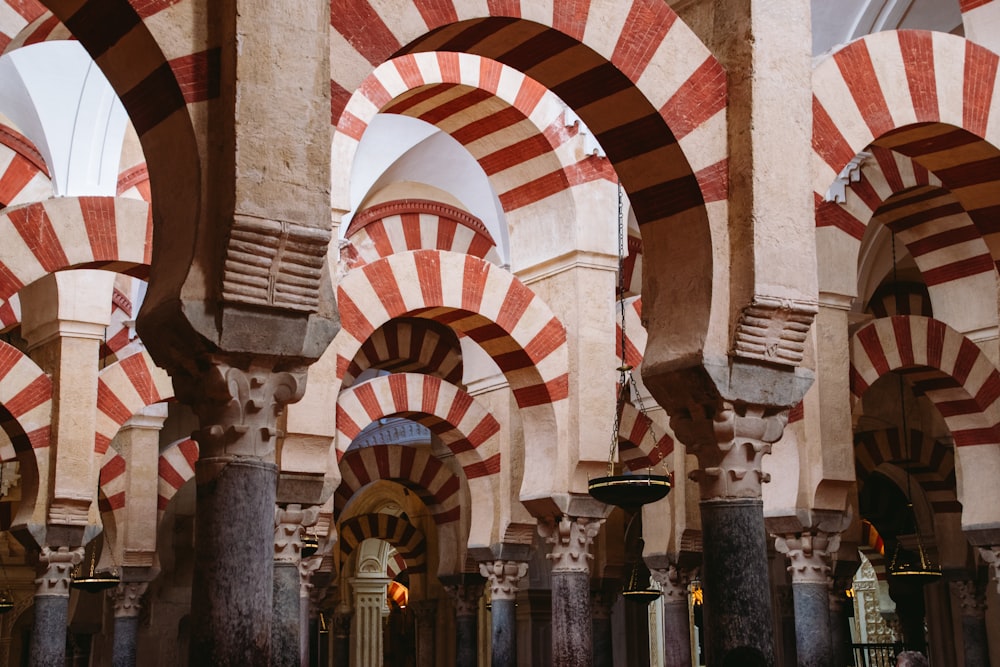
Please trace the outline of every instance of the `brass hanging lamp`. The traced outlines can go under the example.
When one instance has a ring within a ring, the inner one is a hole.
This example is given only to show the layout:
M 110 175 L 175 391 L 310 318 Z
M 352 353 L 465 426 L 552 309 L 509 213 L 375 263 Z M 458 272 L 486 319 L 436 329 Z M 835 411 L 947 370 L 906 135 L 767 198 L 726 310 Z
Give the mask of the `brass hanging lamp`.
M 642 557 L 644 542 L 640 536 L 637 547 L 638 553 L 629 570 L 629 575 L 622 592 L 623 598 L 627 601 L 647 605 L 661 597 L 661 591 L 650 587 L 651 574 Z
M 319 548 L 319 540 L 317 536 L 310 532 L 306 531 L 301 541 L 300 554 L 302 558 L 308 558 L 316 554 Z
M 617 300 L 620 313 L 620 338 L 621 362 L 618 368 L 618 388 L 606 476 L 591 479 L 588 483 L 589 495 L 606 504 L 634 510 L 645 504 L 656 502 L 668 494 L 672 487 L 670 475 L 653 474 L 651 467 L 645 473 L 631 472 L 615 474 L 615 459 L 618 448 L 619 431 L 623 409 L 633 392 L 639 402 L 640 411 L 645 417 L 645 412 L 630 365 L 626 362 L 626 319 L 625 315 L 624 236 L 623 191 L 619 181 L 618 188 L 618 267 Z M 651 434 L 655 442 L 656 438 L 650 421 Z
M 121 581 L 114 555 L 113 545 L 109 544 L 112 566 L 111 570 L 98 571 L 96 567 L 97 555 L 97 541 L 95 537 L 85 549 L 84 557 L 78 565 L 74 568 L 74 572 L 71 578 L 71 586 L 87 592 L 98 592 L 117 586 Z M 97 499 L 98 505 L 100 496 L 100 471 L 98 475 Z
M 918 521 L 917 522 L 912 501 L 911 470 L 903 470 L 906 474 L 907 515 L 905 520 L 910 522 L 903 527 L 912 526 L 916 540 L 916 549 L 905 548 L 897 533 L 895 546 L 888 565 L 888 571 L 891 576 L 920 585 L 932 583 L 942 576 L 941 567 L 931 560 L 924 545 Z M 905 460 L 907 464 L 911 464 L 911 445 L 904 399 L 903 375 L 897 373 L 899 398 L 901 415 L 901 426 Z M 895 232 L 892 232 L 893 280 L 897 284 L 895 240 Z

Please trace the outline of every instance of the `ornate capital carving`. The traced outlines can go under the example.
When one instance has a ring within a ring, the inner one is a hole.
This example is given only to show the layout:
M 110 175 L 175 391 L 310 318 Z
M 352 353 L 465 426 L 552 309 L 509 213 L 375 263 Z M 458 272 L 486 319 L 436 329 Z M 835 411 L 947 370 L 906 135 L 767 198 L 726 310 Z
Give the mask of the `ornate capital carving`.
M 317 554 L 307 558 L 300 558 L 298 564 L 300 579 L 300 597 L 305 598 L 313 598 L 312 594 L 314 587 L 313 576 L 319 569 L 322 564 L 323 557 Z
M 84 551 L 83 547 L 72 548 L 64 547 L 53 548 L 46 546 L 41 549 L 39 564 L 44 568 L 39 577 L 35 579 L 36 589 L 35 596 L 68 597 L 70 585 L 74 567 L 82 561 Z
M 311 507 L 304 509 L 299 504 L 291 504 L 284 508 L 275 508 L 274 561 L 278 563 L 287 563 L 299 565 L 302 542 L 302 535 L 304 528 L 315 525 L 318 517 L 319 507 Z
M 984 587 L 980 586 L 974 580 L 959 580 L 950 582 L 950 588 L 952 593 L 956 598 L 959 603 L 962 616 L 980 619 L 985 618 L 986 604 Z
M 108 592 L 109 597 L 113 600 L 114 617 L 137 617 L 141 610 L 141 599 L 148 586 L 148 582 L 123 582 Z
M 479 602 L 482 596 L 484 588 L 483 584 L 454 584 L 445 586 L 445 590 L 453 601 L 456 617 L 462 617 L 477 616 L 479 609 Z M 527 565 L 523 563 L 526 572 Z M 516 592 L 516 581 L 514 585 Z
M 755 295 L 749 305 L 743 309 L 735 333 L 733 354 L 744 359 L 754 359 L 787 366 L 797 366 L 802 363 L 808 331 L 818 311 L 818 303 L 759 295 Z
M 1000 545 L 994 545 L 986 547 L 980 547 L 979 551 L 982 558 L 990 567 L 990 572 L 997 584 L 997 590 L 1000 594 Z
M 528 564 L 522 561 L 502 560 L 486 561 L 480 563 L 480 574 L 488 580 L 491 591 L 491 599 L 496 600 L 512 600 L 516 597 L 519 581 L 527 574 Z
M 800 534 L 777 536 L 775 542 L 776 550 L 786 555 L 790 563 L 787 569 L 791 574 L 793 583 L 817 583 L 826 585 L 830 584 L 831 554 L 836 554 L 840 544 L 840 535 L 827 533 L 820 531 L 807 531 Z
M 226 253 L 222 289 L 223 301 L 315 313 L 318 308 L 318 294 L 331 233 L 329 229 L 302 226 L 294 222 L 266 219 L 239 213 L 234 217 Z
M 200 446 L 202 459 L 231 455 L 249 456 L 270 460 L 274 457 L 276 437 L 280 435 L 275 424 L 285 405 L 300 400 L 305 390 L 306 369 L 276 371 L 271 364 L 257 362 L 243 363 L 215 356 L 209 359 L 209 366 L 200 377 L 176 376 L 174 381 L 179 399 L 191 406 L 200 419 L 202 428 L 193 434 Z
M 565 515 L 555 522 L 540 522 L 538 526 L 539 533 L 552 547 L 551 552 L 546 557 L 552 561 L 552 572 L 590 572 L 589 560 L 593 558 L 589 552 L 589 548 L 605 519 L 585 517 L 570 517 Z
M 682 571 L 675 565 L 671 564 L 666 568 L 656 568 L 650 570 L 652 577 L 662 589 L 664 604 L 675 603 L 687 603 L 688 591 L 688 585 L 690 581 L 689 573 Z
M 748 404 L 724 402 L 712 418 L 712 429 L 716 442 L 689 446 L 689 451 L 698 457 L 700 469 L 691 472 L 689 477 L 700 485 L 702 499 L 707 500 L 722 498 L 761 498 L 761 485 L 769 481 L 769 476 L 761 470 L 761 457 L 771 452 L 771 444 L 781 437 L 787 418 L 788 410 L 767 408 Z

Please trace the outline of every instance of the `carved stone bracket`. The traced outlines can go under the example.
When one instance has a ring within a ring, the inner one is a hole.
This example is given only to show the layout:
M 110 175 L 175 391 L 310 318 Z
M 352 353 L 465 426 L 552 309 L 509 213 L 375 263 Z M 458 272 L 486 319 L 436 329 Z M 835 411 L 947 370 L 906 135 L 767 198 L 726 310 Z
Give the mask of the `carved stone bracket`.
M 303 529 L 316 524 L 319 508 L 314 506 L 304 509 L 299 504 L 291 504 L 284 508 L 276 508 L 275 512 L 274 561 L 278 563 L 286 563 L 298 565 L 300 561 Z
M 284 406 L 300 399 L 305 391 L 305 369 L 276 371 L 269 363 L 236 361 L 216 356 L 209 359 L 210 365 L 200 377 L 175 376 L 175 386 L 179 399 L 192 407 L 201 420 L 202 428 L 193 434 L 200 446 L 202 459 L 224 456 L 247 456 L 270 460 L 274 458 L 276 438 L 280 435 L 276 425 Z
M 775 542 L 776 550 L 786 555 L 790 563 L 787 569 L 791 574 L 793 584 L 799 583 L 822 584 L 826 585 L 830 584 L 831 558 L 837 553 L 840 543 L 840 535 L 817 531 L 800 533 L 776 537 Z
M 480 584 L 455 584 L 445 586 L 445 589 L 452 601 L 454 606 L 456 617 L 462 617 L 477 616 L 479 609 L 479 602 L 483 594 L 484 586 Z M 522 563 L 525 567 L 525 573 L 527 568 L 526 564 Z M 514 587 L 516 593 L 516 581 Z
M 309 312 L 318 310 L 318 293 L 331 234 L 331 230 L 304 226 L 292 222 L 266 219 L 238 213 L 234 218 L 226 253 L 222 289 L 223 301 Z
M 688 572 L 683 571 L 671 563 L 667 568 L 654 568 L 650 570 L 652 577 L 660 587 L 662 591 L 664 604 L 677 603 L 687 603 L 688 593 L 688 585 L 691 579 Z
M 1000 544 L 986 547 L 980 547 L 979 551 L 982 558 L 990 567 L 990 572 L 997 585 L 997 590 L 1000 594 Z
M 958 580 L 950 582 L 950 588 L 952 593 L 956 598 L 959 603 L 962 616 L 980 619 L 985 618 L 986 604 L 984 587 L 980 586 L 974 580 Z
M 712 428 L 716 442 L 712 444 L 699 444 L 689 447 L 689 451 L 698 457 L 700 469 L 691 472 L 689 477 L 700 485 L 702 499 L 706 500 L 722 498 L 761 498 L 761 485 L 769 481 L 769 475 L 761 471 L 761 457 L 771 452 L 771 444 L 781 437 L 787 418 L 788 411 L 772 409 L 746 404 L 735 404 L 726 402 L 713 416 Z
M 303 558 L 299 560 L 298 564 L 300 579 L 300 597 L 313 599 L 312 593 L 314 588 L 313 577 L 314 573 L 319 569 L 322 563 L 323 557 L 318 554 L 308 558 Z
M 496 600 L 504 599 L 509 600 L 515 599 L 520 581 L 527 573 L 528 566 L 527 562 L 507 560 L 496 560 L 492 561 L 485 561 L 480 563 L 480 574 L 487 579 L 491 589 L 491 599 Z
M 808 331 L 818 311 L 818 303 L 759 295 L 755 295 L 750 305 L 743 309 L 735 333 L 733 354 L 744 359 L 754 359 L 787 366 L 797 366 L 802 363 Z
M 84 551 L 83 547 L 72 548 L 64 547 L 53 548 L 46 546 L 41 549 L 38 563 L 45 568 L 39 577 L 35 579 L 36 589 L 35 596 L 69 597 L 70 585 L 74 567 L 82 561 Z
M 114 617 L 138 617 L 141 610 L 141 599 L 148 587 L 148 582 L 123 582 L 108 592 L 109 597 L 113 600 Z
M 539 533 L 552 547 L 551 552 L 546 557 L 552 561 L 552 572 L 590 572 L 589 560 L 593 557 L 589 552 L 589 548 L 604 522 L 603 518 L 577 517 L 564 516 L 554 522 L 540 522 L 538 526 Z

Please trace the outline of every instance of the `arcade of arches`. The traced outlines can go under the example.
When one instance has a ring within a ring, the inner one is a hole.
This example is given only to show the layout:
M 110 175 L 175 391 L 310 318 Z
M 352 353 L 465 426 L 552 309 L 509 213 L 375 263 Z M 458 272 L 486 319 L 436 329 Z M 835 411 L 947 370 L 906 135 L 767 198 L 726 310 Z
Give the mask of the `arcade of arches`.
M 1000 666 L 1000 1 L 985 0 L 161 0 L 0 0 L 0 610 L 0 667 L 11 665 L 657 666 L 738 665 L 845 667 L 861 656 L 919 650 L 936 666 Z M 607 474 L 610 453 L 617 473 L 670 475 L 674 488 L 664 499 L 625 511 L 591 498 L 587 480 Z M 898 553 L 923 554 L 940 573 L 918 582 L 898 572 Z M 106 590 L 86 590 L 82 578 L 116 573 Z M 622 590 L 655 590 L 651 604 L 624 600 Z M 616 405 L 617 384 L 634 368 L 632 391 Z

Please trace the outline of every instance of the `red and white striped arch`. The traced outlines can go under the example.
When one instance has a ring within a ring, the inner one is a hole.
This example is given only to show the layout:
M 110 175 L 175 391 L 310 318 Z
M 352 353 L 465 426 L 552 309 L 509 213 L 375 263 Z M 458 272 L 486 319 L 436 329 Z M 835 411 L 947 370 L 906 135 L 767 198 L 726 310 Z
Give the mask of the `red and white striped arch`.
M 856 433 L 854 448 L 857 479 L 862 483 L 882 464 L 890 464 L 900 466 L 910 475 L 923 491 L 934 512 L 938 514 L 961 513 L 961 506 L 957 499 L 954 453 L 954 449 L 927 437 L 919 431 L 911 429 L 908 441 L 903 439 L 898 428 Z
M 24 286 L 50 273 L 67 268 L 99 268 L 144 277 L 150 261 L 152 234 L 152 216 L 150 206 L 145 202 L 107 197 L 61 197 L 4 210 L 0 218 L 0 246 L 5 248 L 4 260 L 0 264 L 0 299 L 7 299 Z
M 425 373 L 439 378 L 448 383 L 456 385 L 460 383 L 463 375 L 462 352 L 457 336 L 449 329 L 430 320 L 409 319 L 405 320 L 396 319 L 388 322 L 373 333 L 359 349 L 343 377 L 343 387 L 350 387 L 361 373 L 371 368 L 395 372 Z
M 933 317 L 933 311 L 927 287 L 922 283 L 897 281 L 883 283 L 873 294 L 866 306 L 866 312 L 874 314 L 876 318 L 889 317 L 899 315 L 913 315 L 927 317 Z
M 100 470 L 100 486 L 103 493 L 103 498 L 99 498 L 99 507 L 101 512 L 111 512 L 116 524 L 119 528 L 124 526 L 121 510 L 125 509 L 126 501 L 126 472 L 127 464 L 124 458 L 111 448 L 104 455 Z
M 35 20 L 47 13 L 45 6 L 36 0 L 7 0 L 0 3 L 0 51 L 6 51 L 9 44 L 32 24 Z
M 101 370 L 98 379 L 97 404 L 97 430 L 95 434 L 95 452 L 104 455 L 111 441 L 125 422 L 145 407 L 174 397 L 172 383 L 166 372 L 157 367 L 145 349 L 141 348 Z
M 433 249 L 468 254 L 496 264 L 501 264 L 494 240 L 481 220 L 461 209 L 441 202 L 416 199 L 406 199 L 381 203 L 359 212 L 352 220 L 344 235 L 355 248 L 348 269 L 400 252 L 422 249 Z
M 171 500 L 184 483 L 193 478 L 195 473 L 195 464 L 199 456 L 199 446 L 193 439 L 187 438 L 176 441 L 164 448 L 158 459 L 158 495 L 157 499 L 158 521 L 161 519 Z
M 9 126 L 0 124 L 0 208 L 43 200 L 52 197 L 53 191 L 48 169 L 41 154 L 31 141 Z
M 716 59 L 668 5 L 660 0 L 633 0 L 621 4 L 583 3 L 573 0 L 551 0 L 484 4 L 475 0 L 446 0 L 432 5 L 418 0 L 390 5 L 365 1 L 334 0 L 331 6 L 331 61 L 339 64 L 331 81 L 332 117 L 336 126 L 352 96 L 373 69 L 396 55 L 423 52 L 465 52 L 496 60 L 538 81 L 576 111 L 605 148 L 628 190 L 641 222 L 651 223 L 726 197 L 725 72 Z
M 654 467 L 673 452 L 675 442 L 666 431 L 659 438 L 655 438 L 656 430 L 665 431 L 654 427 L 652 420 L 633 405 L 626 402 L 620 419 L 618 437 L 619 460 L 627 470 L 639 471 Z M 669 467 L 669 459 L 665 465 Z
M 149 177 L 148 168 L 145 162 L 140 163 L 124 169 L 119 173 L 116 192 L 118 197 L 133 199 L 139 199 L 147 202 L 151 202 L 151 189 Z
M 648 337 L 641 320 L 642 304 L 641 297 L 625 298 L 624 308 L 625 336 L 625 345 L 624 358 L 622 352 L 622 302 L 615 302 L 615 313 L 616 327 L 615 334 L 615 345 L 617 360 L 623 359 L 634 369 L 638 369 L 642 361 Z
M 70 40 L 75 39 L 67 27 L 49 10 L 45 10 L 44 12 L 19 31 L 2 49 L 3 53 L 8 53 L 22 47 L 47 41 Z
M 1000 157 L 994 98 L 999 55 L 959 37 L 925 31 L 904 30 L 875 33 L 851 43 L 822 62 L 813 72 L 814 118 L 813 132 L 815 192 L 820 198 L 844 167 L 864 148 L 873 143 L 908 156 L 938 177 L 942 185 L 956 196 L 984 238 L 993 261 L 1000 261 L 1000 234 L 991 223 L 1000 204 L 1000 188 L 995 187 L 995 169 L 991 167 Z
M 433 376 L 407 373 L 376 377 L 342 391 L 336 404 L 337 433 L 336 446 L 339 460 L 343 457 L 353 439 L 369 424 L 381 418 L 406 417 L 427 426 L 452 451 L 468 482 L 472 506 L 476 508 L 476 519 L 470 528 L 469 545 L 487 547 L 498 532 L 494 524 L 494 512 L 498 491 L 497 477 L 501 467 L 499 440 L 500 425 L 490 412 L 466 392 Z
M 1000 508 L 981 502 L 967 502 L 967 499 L 987 497 L 995 487 L 994 471 L 1000 470 L 1000 373 L 978 346 L 944 323 L 930 318 L 911 316 L 897 316 L 876 320 L 857 331 L 851 341 L 850 385 L 853 396 L 859 399 L 875 381 L 891 371 L 913 369 L 906 374 L 914 390 L 925 395 L 937 409 L 951 432 L 956 446 L 956 462 L 961 470 L 962 485 L 958 489 L 958 500 L 963 503 L 962 525 L 971 538 L 976 531 L 1000 528 Z
M 334 495 L 334 505 L 338 515 L 350 499 L 366 485 L 378 480 L 397 481 L 417 493 L 430 510 L 437 525 L 458 521 L 461 514 L 461 479 L 426 449 L 394 445 L 379 445 L 350 450 L 345 453 L 340 463 L 342 480 Z
M 427 546 L 423 533 L 403 517 L 380 512 L 376 512 L 352 517 L 341 522 L 338 529 L 341 564 L 346 563 L 350 556 L 364 540 L 372 538 L 382 539 L 394 547 L 406 563 L 406 570 L 413 574 L 427 572 Z
M 12 443 L 13 451 L 4 448 L 0 449 L 0 459 L 7 461 L 16 460 L 16 453 L 49 446 L 52 404 L 52 384 L 50 378 L 26 355 L 7 343 L 0 341 L 0 404 L 3 414 L 2 425 Z

